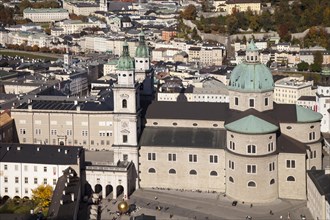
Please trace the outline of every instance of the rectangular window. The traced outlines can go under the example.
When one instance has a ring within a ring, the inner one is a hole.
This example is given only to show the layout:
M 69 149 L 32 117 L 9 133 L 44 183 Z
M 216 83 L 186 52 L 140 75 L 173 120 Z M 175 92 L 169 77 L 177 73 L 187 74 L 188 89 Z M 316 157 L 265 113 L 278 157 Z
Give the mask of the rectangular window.
M 218 163 L 218 155 L 210 155 L 210 163 Z
M 309 140 L 315 140 L 315 132 L 310 132 L 309 135 Z
M 28 171 L 28 166 L 26 165 L 24 165 L 24 171 Z
M 237 107 L 238 103 L 238 97 L 235 97 L 235 104 Z
M 36 178 L 34 178 L 34 184 L 37 184 L 38 183 L 38 179 Z
M 72 130 L 71 129 L 67 129 L 66 132 L 67 136 L 72 136 Z
M 15 177 L 15 183 L 19 183 L 19 177 Z
M 168 161 L 176 161 L 176 154 L 170 154 L 172 153 L 168 154 Z
M 41 135 L 41 129 L 35 129 L 35 134 L 37 135 Z
M 56 185 L 57 180 L 55 179 L 53 179 L 53 185 Z
M 47 178 L 44 178 L 43 184 L 46 185 L 47 185 Z
M 127 135 L 123 135 L 123 143 L 127 143 L 128 141 L 128 136 Z
M 28 194 L 28 188 L 25 188 L 25 194 Z
M 156 160 L 156 153 L 148 153 L 148 160 Z
M 15 165 L 15 171 L 18 171 L 18 165 Z
M 269 163 L 269 171 L 274 171 L 275 169 L 275 162 L 271 162 L 273 163 Z
M 19 193 L 19 188 L 16 187 L 15 189 L 15 193 Z
M 274 150 L 274 146 L 272 141 L 271 143 L 268 144 L 268 152 L 270 152 Z
M 26 134 L 26 130 L 23 128 L 20 129 L 20 134 L 22 135 Z
M 24 180 L 25 184 L 28 184 L 28 177 L 25 177 Z
M 235 169 L 235 165 L 233 161 L 229 160 L 229 168 L 233 170 Z
M 269 98 L 267 98 L 269 97 L 265 98 L 265 106 L 268 106 L 269 104 Z
M 57 135 L 57 130 L 55 129 L 51 129 L 51 135 Z
M 47 172 L 47 167 L 44 167 L 44 172 Z
M 38 172 L 38 167 L 36 166 L 34 166 L 34 172 Z
M 82 136 L 88 136 L 88 131 L 87 130 L 83 130 L 82 132 Z
M 295 168 L 295 160 L 287 160 L 286 163 L 287 168 Z
M 256 168 L 257 170 L 256 165 L 247 165 L 247 173 L 254 173 L 254 175 L 257 171 Z
M 254 154 L 256 153 L 256 146 L 254 145 L 248 145 L 247 148 L 247 153 Z
M 4 165 L 4 170 L 7 170 L 8 169 L 8 165 Z
M 6 192 L 4 193 L 8 193 L 8 187 L 5 187 L 4 191 Z
M 4 177 L 4 182 L 7 183 L 8 183 L 8 177 Z
M 231 150 L 235 150 L 235 142 L 231 141 L 230 142 L 230 148 Z
M 195 154 L 189 154 L 189 162 L 197 162 L 197 155 Z
M 249 99 L 249 107 L 255 107 L 254 104 L 254 99 Z

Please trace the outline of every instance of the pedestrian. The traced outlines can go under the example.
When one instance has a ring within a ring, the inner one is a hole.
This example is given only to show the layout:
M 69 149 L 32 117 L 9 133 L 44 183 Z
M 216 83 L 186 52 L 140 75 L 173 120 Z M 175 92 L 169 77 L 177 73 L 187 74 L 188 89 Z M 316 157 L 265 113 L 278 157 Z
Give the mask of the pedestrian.
M 155 196 L 155 200 L 157 200 L 159 198 Z
M 250 208 L 254 207 L 253 206 L 252 202 L 250 205 Z
M 283 219 L 283 216 L 281 214 L 280 219 Z

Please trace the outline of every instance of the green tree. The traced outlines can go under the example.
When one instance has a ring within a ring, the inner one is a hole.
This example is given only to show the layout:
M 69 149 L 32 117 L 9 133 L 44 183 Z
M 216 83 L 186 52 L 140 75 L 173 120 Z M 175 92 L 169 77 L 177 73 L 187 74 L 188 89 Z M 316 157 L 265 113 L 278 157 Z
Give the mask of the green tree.
M 24 9 L 28 8 L 32 8 L 33 5 L 32 4 L 29 0 L 25 0 L 21 1 L 21 2 L 18 7 L 19 7 L 19 12 L 22 14 L 24 10 Z
M 314 62 L 315 64 L 322 65 L 323 63 L 323 55 L 321 51 L 318 51 L 313 54 Z
M 190 4 L 190 5 L 187 6 L 184 10 L 182 14 L 183 18 L 189 20 L 195 20 L 197 16 L 197 10 L 195 6 L 195 5 Z
M 227 18 L 226 20 L 227 32 L 232 35 L 233 34 L 237 33 L 239 27 L 237 18 L 233 15 L 232 15 L 228 17 Z
M 32 190 L 32 200 L 33 200 L 37 203 L 39 207 L 44 208 L 45 208 L 49 207 L 51 200 L 53 192 L 53 190 L 51 186 L 49 185 L 41 185 L 36 188 L 37 189 Z
M 297 64 L 297 67 L 298 71 L 307 71 L 309 68 L 309 64 L 306 62 L 302 61 L 301 63 Z
M 320 64 L 318 64 L 314 63 L 310 65 L 310 71 L 313 72 L 321 72 L 322 70 L 322 68 Z

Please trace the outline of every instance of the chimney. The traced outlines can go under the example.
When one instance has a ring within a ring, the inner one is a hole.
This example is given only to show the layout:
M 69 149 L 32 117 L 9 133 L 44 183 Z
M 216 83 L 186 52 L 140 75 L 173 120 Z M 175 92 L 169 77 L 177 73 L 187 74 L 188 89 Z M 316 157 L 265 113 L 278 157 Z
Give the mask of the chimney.
M 37 151 L 40 151 L 40 147 L 37 147 Z
M 58 152 L 61 152 L 61 149 L 59 147 Z
M 32 104 L 29 104 L 28 106 L 28 110 L 31 111 L 32 109 Z
M 17 151 L 20 151 L 21 149 L 21 147 L 19 145 L 17 148 Z
M 63 200 L 61 198 L 60 203 L 62 206 L 63 204 Z
M 76 108 L 77 111 L 80 112 L 80 107 L 79 104 Z
M 69 153 L 68 152 L 68 150 L 65 150 L 65 154 Z
M 11 150 L 10 149 L 10 147 L 7 147 L 7 151 Z
M 71 193 L 71 200 L 74 201 L 74 193 Z
M 63 190 L 62 194 L 65 195 L 65 190 Z

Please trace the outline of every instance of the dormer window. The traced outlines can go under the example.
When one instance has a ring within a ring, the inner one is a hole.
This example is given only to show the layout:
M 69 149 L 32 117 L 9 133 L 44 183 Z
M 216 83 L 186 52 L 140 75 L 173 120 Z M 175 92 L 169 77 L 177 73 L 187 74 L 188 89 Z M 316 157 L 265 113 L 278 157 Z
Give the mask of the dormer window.
M 254 108 L 255 106 L 255 102 L 254 101 L 256 100 L 252 99 L 249 99 L 249 107 L 250 107 Z

